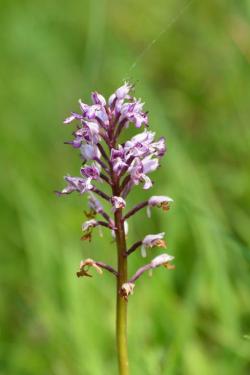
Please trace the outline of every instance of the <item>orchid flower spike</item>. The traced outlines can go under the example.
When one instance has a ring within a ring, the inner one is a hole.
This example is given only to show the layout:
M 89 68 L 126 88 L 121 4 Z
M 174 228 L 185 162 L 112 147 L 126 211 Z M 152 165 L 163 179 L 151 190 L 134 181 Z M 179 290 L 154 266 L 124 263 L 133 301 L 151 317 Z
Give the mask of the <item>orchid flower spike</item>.
M 56 194 L 65 196 L 74 192 L 87 197 L 89 210 L 83 210 L 88 220 L 82 224 L 83 235 L 81 239 L 91 241 L 93 229 L 98 227 L 99 231 L 103 226 L 109 231 L 115 240 L 118 255 L 117 270 L 110 265 L 90 259 L 81 262 L 77 277 L 91 277 L 89 271 L 92 267 L 101 275 L 103 268 L 117 278 L 117 322 L 118 338 L 125 334 L 124 330 L 126 317 L 124 313 L 128 297 L 133 294 L 135 282 L 144 272 L 153 270 L 161 265 L 169 269 L 175 268 L 171 263 L 174 257 L 166 253 L 155 257 L 152 261 L 139 268 L 131 278 L 127 277 L 129 255 L 141 247 L 141 256 L 146 257 L 148 249 L 156 247 L 165 248 L 164 232 L 146 235 L 143 240 L 139 239 L 127 249 L 128 219 L 146 207 L 148 216 L 150 217 L 152 207 L 159 207 L 165 211 L 169 209 L 172 198 L 165 196 L 153 196 L 137 204 L 124 214 L 127 205 L 129 207 L 129 195 L 135 187 L 147 190 L 152 188 L 154 184 L 151 176 L 159 168 L 161 159 L 167 151 L 166 141 L 165 137 L 157 138 L 155 132 L 150 130 L 148 124 L 148 112 L 144 110 L 144 104 L 142 100 L 134 97 L 134 85 L 126 81 L 121 86 L 114 91 L 108 99 L 96 91 L 92 92 L 90 104 L 86 103 L 80 99 L 78 112 L 71 112 L 64 121 L 65 126 L 75 126 L 70 140 L 65 143 L 79 152 L 79 176 L 66 175 L 64 179 L 67 185 Z M 119 364 L 127 371 L 127 361 L 124 348 L 122 346 L 126 340 L 118 340 Z M 128 127 L 132 127 L 139 132 L 130 139 L 122 136 Z

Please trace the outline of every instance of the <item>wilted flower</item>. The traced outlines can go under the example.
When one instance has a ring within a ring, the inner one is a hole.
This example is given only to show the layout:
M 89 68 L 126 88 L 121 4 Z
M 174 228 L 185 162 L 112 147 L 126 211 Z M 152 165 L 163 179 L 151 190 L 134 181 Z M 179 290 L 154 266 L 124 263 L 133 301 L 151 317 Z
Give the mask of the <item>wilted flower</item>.
M 151 262 L 152 268 L 155 268 L 161 265 L 163 265 L 167 268 L 171 269 L 175 266 L 171 265 L 170 266 L 170 262 L 174 259 L 174 256 L 172 256 L 166 253 L 164 253 L 154 258 Z
M 166 244 L 164 240 L 163 239 L 165 234 L 163 231 L 162 233 L 156 234 L 152 234 L 145 236 L 145 237 L 142 242 L 141 251 L 141 253 L 142 257 L 146 257 L 147 253 L 146 254 L 146 249 L 156 247 L 165 248 L 166 246 Z
M 96 262 L 89 258 L 84 261 L 81 261 L 80 264 L 80 269 L 77 273 L 78 278 L 79 277 L 84 276 L 91 277 L 93 276 L 88 273 L 89 268 L 91 267 L 95 268 L 98 273 L 101 274 L 103 273 L 102 269 L 96 264 Z
M 173 199 L 167 196 L 152 196 L 148 201 L 147 214 L 150 219 L 151 215 L 151 207 L 160 207 L 165 211 L 169 210 L 170 206 L 170 202 L 173 202 Z
M 98 224 L 98 222 L 96 220 L 92 219 L 90 220 L 89 220 L 83 223 L 82 226 L 82 230 L 83 232 L 88 231 L 93 228 L 97 226 Z

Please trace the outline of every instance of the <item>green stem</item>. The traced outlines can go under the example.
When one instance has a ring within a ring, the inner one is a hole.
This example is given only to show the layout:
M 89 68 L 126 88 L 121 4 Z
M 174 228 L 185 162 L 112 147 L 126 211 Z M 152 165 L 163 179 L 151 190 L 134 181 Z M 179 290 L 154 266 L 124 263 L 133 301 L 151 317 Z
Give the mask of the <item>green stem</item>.
M 123 283 L 127 283 L 127 257 L 123 255 L 126 253 L 126 242 L 125 238 L 124 225 L 122 221 L 122 209 L 118 209 L 115 214 L 116 236 L 118 263 L 117 291 L 116 318 L 116 339 L 118 359 L 119 371 L 120 375 L 129 375 L 128 364 L 127 334 L 127 301 L 121 297 L 120 293 L 120 289 Z

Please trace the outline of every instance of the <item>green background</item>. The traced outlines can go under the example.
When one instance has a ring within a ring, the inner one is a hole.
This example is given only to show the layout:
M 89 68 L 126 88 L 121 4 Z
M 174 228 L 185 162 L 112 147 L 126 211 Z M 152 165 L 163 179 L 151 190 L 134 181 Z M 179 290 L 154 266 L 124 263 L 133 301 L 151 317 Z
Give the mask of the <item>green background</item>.
M 77 101 L 80 97 L 88 103 L 90 90 L 97 90 L 108 96 L 127 78 L 136 83 L 136 95 L 142 98 L 149 113 L 151 129 L 167 138 L 168 150 L 161 167 L 152 177 L 155 182 L 153 189 L 144 193 L 138 186 L 131 196 L 129 206 L 152 194 L 166 194 L 176 201 L 168 214 L 154 208 L 151 221 L 147 218 L 144 210 L 130 220 L 129 245 L 149 233 L 166 232 L 169 253 L 175 256 L 176 271 L 156 270 L 151 278 L 146 275 L 137 282 L 134 295 L 129 299 L 129 347 L 131 374 L 204 375 L 250 374 L 250 298 L 249 294 L 250 190 L 250 1 L 196 0 L 188 3 L 183 0 L 63 1 L 12 1 L 2 0 L 0 4 L 0 110 L 1 126 L 0 247 L 1 251 L 0 274 L 1 289 L 0 310 L 1 341 L 0 346 L 0 375 L 88 375 L 117 374 L 114 340 L 115 288 L 112 276 L 95 274 L 92 279 L 77 279 L 75 275 L 81 259 L 89 257 L 115 264 L 115 247 L 107 231 L 101 239 L 96 232 L 91 245 L 80 241 L 86 199 L 75 194 L 59 199 L 52 192 L 64 186 L 62 176 L 68 173 L 79 175 L 79 153 L 62 143 L 70 138 L 71 128 L 60 125 L 70 111 L 78 109 Z M 145 262 L 138 252 L 130 258 L 130 274 Z M 161 252 L 155 248 L 147 259 Z

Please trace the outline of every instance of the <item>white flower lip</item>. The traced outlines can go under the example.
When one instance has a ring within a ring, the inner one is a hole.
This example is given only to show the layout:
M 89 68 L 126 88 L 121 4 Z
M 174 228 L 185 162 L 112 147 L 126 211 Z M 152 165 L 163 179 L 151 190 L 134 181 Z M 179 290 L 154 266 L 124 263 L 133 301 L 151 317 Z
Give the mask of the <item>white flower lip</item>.
M 151 262 L 152 268 L 159 267 L 157 266 L 163 265 L 173 260 L 175 257 L 170 255 L 166 253 L 164 253 L 154 258 Z
M 144 246 L 149 247 L 153 247 L 156 241 L 161 240 L 164 238 L 165 232 L 161 232 L 163 233 L 154 234 L 150 234 L 145 236 L 142 242 Z
M 174 200 L 168 196 L 151 196 L 148 202 L 149 206 L 153 206 L 152 207 L 157 205 L 160 204 L 164 203 L 173 202 Z
M 146 257 L 147 253 L 146 254 L 146 249 L 156 247 L 154 246 L 161 247 L 166 247 L 166 245 L 163 239 L 165 234 L 165 232 L 161 232 L 163 233 L 154 234 L 150 234 L 145 236 L 142 242 L 141 253 L 142 257 Z
M 147 214 L 147 215 L 150 219 L 151 215 L 151 207 L 160 207 L 165 211 L 169 210 L 170 206 L 169 205 L 170 202 L 173 202 L 173 199 L 168 196 L 151 196 L 148 201 Z

